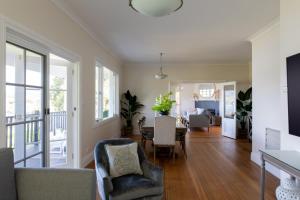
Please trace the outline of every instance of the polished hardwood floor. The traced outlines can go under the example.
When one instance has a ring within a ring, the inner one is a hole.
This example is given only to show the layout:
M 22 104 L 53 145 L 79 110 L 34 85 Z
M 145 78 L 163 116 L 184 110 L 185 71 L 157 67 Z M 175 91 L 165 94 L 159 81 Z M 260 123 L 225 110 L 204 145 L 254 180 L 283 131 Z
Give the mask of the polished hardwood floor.
M 188 133 L 186 137 L 187 151 L 187 158 L 185 158 L 178 144 L 177 153 L 177 157 L 174 164 L 171 158 L 162 157 L 157 159 L 157 164 L 163 167 L 165 174 L 165 200 L 213 200 L 218 199 L 223 200 L 254 200 L 259 199 L 259 186 L 260 168 L 254 163 L 250 161 L 251 145 L 247 140 L 234 140 L 220 136 L 220 127 L 213 127 L 208 134 L 206 131 L 193 131 Z M 274 193 L 276 188 L 279 183 L 279 180 L 267 172 L 266 179 L 266 200 L 276 199 Z M 150 141 L 146 147 L 146 152 L 151 160 L 153 157 L 153 149 Z M 133 136 L 134 139 L 139 140 L 139 136 Z M 93 168 L 93 163 L 88 167 Z

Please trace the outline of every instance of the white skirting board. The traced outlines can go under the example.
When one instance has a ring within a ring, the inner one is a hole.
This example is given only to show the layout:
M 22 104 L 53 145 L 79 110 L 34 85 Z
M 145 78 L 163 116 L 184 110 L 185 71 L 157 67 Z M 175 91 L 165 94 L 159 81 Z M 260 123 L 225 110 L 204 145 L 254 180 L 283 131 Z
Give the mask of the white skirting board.
M 81 159 L 81 166 L 79 167 L 84 168 L 93 161 L 93 152 L 91 152 L 87 154 Z

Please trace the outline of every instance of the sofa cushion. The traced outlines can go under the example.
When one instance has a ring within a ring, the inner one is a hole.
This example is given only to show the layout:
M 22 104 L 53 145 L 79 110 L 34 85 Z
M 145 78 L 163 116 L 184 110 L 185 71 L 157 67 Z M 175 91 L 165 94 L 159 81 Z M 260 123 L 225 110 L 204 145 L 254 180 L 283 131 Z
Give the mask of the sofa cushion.
M 205 112 L 205 109 L 201 108 L 196 108 L 198 116 L 199 115 L 200 115 Z
M 15 200 L 17 199 L 15 183 L 14 168 L 14 160 L 13 153 L 12 149 L 0 149 L 0 188 L 1 200 Z
M 110 199 L 113 200 L 127 200 L 136 199 L 148 196 L 161 195 L 163 194 L 163 187 L 161 186 L 157 186 L 154 182 L 154 181 L 143 176 L 139 175 L 125 175 L 127 176 L 123 176 L 116 178 L 112 179 L 113 186 L 114 190 L 110 195 Z
M 109 162 L 110 176 L 113 177 L 117 177 L 129 174 L 138 174 L 142 175 L 143 173 L 141 169 L 138 155 L 137 150 L 138 146 L 136 142 L 133 143 L 124 145 L 105 145 L 105 149 L 107 153 Z

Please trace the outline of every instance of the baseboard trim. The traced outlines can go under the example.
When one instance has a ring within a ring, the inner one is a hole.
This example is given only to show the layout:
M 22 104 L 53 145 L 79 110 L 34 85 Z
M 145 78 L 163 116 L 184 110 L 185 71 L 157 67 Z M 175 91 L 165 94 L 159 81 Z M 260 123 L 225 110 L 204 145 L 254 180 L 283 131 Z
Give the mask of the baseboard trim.
M 81 166 L 79 167 L 84 168 L 90 164 L 93 160 L 93 153 L 91 152 L 89 153 L 83 157 L 83 159 L 81 161 Z

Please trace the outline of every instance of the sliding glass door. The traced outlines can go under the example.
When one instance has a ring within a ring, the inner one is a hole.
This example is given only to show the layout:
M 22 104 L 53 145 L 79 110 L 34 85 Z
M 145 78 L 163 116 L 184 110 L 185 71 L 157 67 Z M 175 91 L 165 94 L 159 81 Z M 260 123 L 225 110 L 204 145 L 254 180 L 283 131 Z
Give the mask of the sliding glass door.
M 13 148 L 16 166 L 21 167 L 41 167 L 45 166 L 45 120 L 44 116 L 45 89 L 44 84 L 45 56 L 22 47 L 10 43 L 6 43 L 6 127 L 7 147 Z

